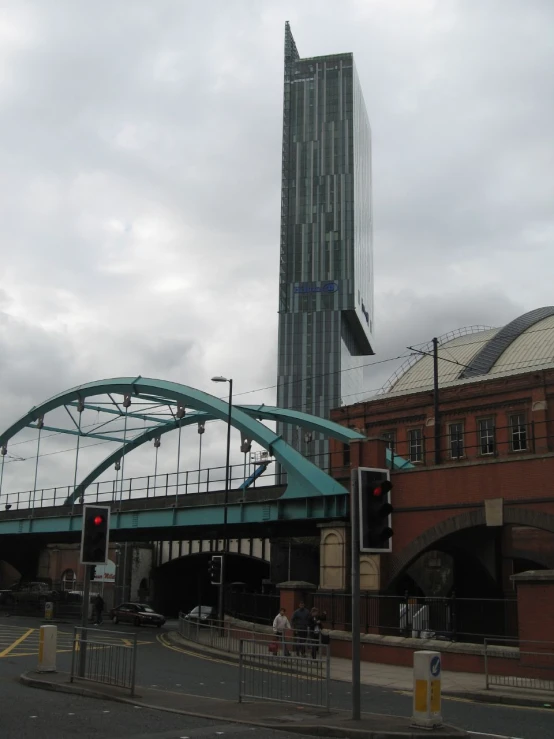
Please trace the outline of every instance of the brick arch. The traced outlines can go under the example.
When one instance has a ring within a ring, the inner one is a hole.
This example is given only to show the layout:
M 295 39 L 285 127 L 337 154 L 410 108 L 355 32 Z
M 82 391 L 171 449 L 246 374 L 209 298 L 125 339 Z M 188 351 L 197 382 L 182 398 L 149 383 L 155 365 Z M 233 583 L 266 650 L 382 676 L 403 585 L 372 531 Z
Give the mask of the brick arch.
M 486 525 L 484 506 L 478 509 L 469 511 L 450 517 L 431 527 L 418 536 L 399 554 L 391 557 L 388 583 L 389 587 L 397 577 L 414 561 L 422 554 L 443 539 L 450 535 L 467 529 Z M 526 508 L 505 506 L 503 514 L 504 525 L 513 525 L 526 526 L 544 530 L 554 533 L 554 515 Z

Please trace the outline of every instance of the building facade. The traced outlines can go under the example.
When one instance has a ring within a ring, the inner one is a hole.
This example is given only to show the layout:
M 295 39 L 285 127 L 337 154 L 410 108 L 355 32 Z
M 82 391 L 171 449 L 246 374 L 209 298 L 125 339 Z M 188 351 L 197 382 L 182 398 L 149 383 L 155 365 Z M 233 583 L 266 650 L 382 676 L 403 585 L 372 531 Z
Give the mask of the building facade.
M 330 453 L 334 476 L 348 482 L 352 468 L 360 466 L 392 467 L 393 541 L 391 554 L 371 555 L 377 589 L 431 596 L 510 597 L 515 593 L 511 576 L 528 569 L 554 569 L 554 500 L 551 482 L 554 471 L 554 307 L 548 306 L 522 315 L 502 328 L 472 327 L 439 338 L 438 365 L 438 416 L 435 412 L 433 357 L 425 354 L 391 378 L 383 392 L 364 402 L 332 410 L 332 419 L 367 434 L 369 444 L 387 444 L 387 458 L 358 458 L 354 449 L 332 441 Z
M 373 288 L 371 168 L 371 133 L 362 93 L 351 53 L 300 59 L 288 22 L 285 31 L 285 65 L 283 127 L 282 190 L 279 292 L 278 383 L 277 402 L 279 406 L 328 417 L 331 409 L 344 403 L 358 400 L 363 391 L 363 357 L 373 354 Z M 306 436 L 295 428 L 282 426 L 278 430 L 288 442 L 322 466 L 327 464 L 328 441 L 316 435 Z

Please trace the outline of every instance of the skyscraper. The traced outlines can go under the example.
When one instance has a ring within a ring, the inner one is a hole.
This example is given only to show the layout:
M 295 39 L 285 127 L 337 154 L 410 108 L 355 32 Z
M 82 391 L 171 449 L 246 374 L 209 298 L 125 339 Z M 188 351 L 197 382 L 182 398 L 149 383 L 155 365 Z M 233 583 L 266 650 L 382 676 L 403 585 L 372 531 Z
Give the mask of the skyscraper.
M 373 275 L 372 252 L 371 141 L 370 127 L 352 53 L 300 58 L 289 24 L 285 24 L 285 44 L 279 302 L 278 373 L 277 404 L 327 418 L 331 408 L 356 402 L 363 391 L 363 357 L 373 354 Z M 321 437 L 307 438 L 300 429 L 282 426 L 278 430 L 286 440 L 321 466 L 326 466 L 327 441 Z

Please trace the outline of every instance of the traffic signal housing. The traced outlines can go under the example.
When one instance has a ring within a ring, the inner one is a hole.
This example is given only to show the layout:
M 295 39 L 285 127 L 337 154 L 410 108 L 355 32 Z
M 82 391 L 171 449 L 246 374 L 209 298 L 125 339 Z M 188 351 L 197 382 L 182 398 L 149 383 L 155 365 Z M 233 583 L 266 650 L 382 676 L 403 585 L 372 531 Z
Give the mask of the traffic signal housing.
M 105 565 L 108 560 L 109 534 L 110 508 L 106 506 L 85 505 L 83 508 L 83 521 L 81 543 L 81 564 L 90 565 Z
M 360 506 L 360 550 L 366 552 L 380 553 L 391 552 L 393 531 L 391 527 L 391 516 L 393 509 L 391 502 L 392 483 L 390 481 L 390 473 L 388 469 L 370 468 L 359 468 L 358 482 Z
M 213 585 L 222 585 L 223 563 L 223 555 L 215 555 L 211 557 L 211 559 L 208 568 L 209 573 L 212 586 Z

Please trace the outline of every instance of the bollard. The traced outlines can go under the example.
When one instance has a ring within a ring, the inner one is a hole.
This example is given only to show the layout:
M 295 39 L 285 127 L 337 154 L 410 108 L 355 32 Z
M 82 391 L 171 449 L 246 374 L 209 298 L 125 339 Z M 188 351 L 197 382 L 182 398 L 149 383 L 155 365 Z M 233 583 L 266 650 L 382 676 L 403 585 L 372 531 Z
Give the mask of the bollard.
M 52 625 L 40 626 L 38 663 L 37 672 L 56 672 L 57 631 L 57 626 Z
M 430 729 L 442 726 L 441 705 L 441 657 L 439 652 L 423 650 L 414 653 L 413 679 L 414 683 L 413 706 L 412 726 Z
M 54 604 L 51 602 L 46 602 L 45 605 L 45 610 L 44 614 L 45 620 L 51 620 L 53 619 L 54 611 Z

